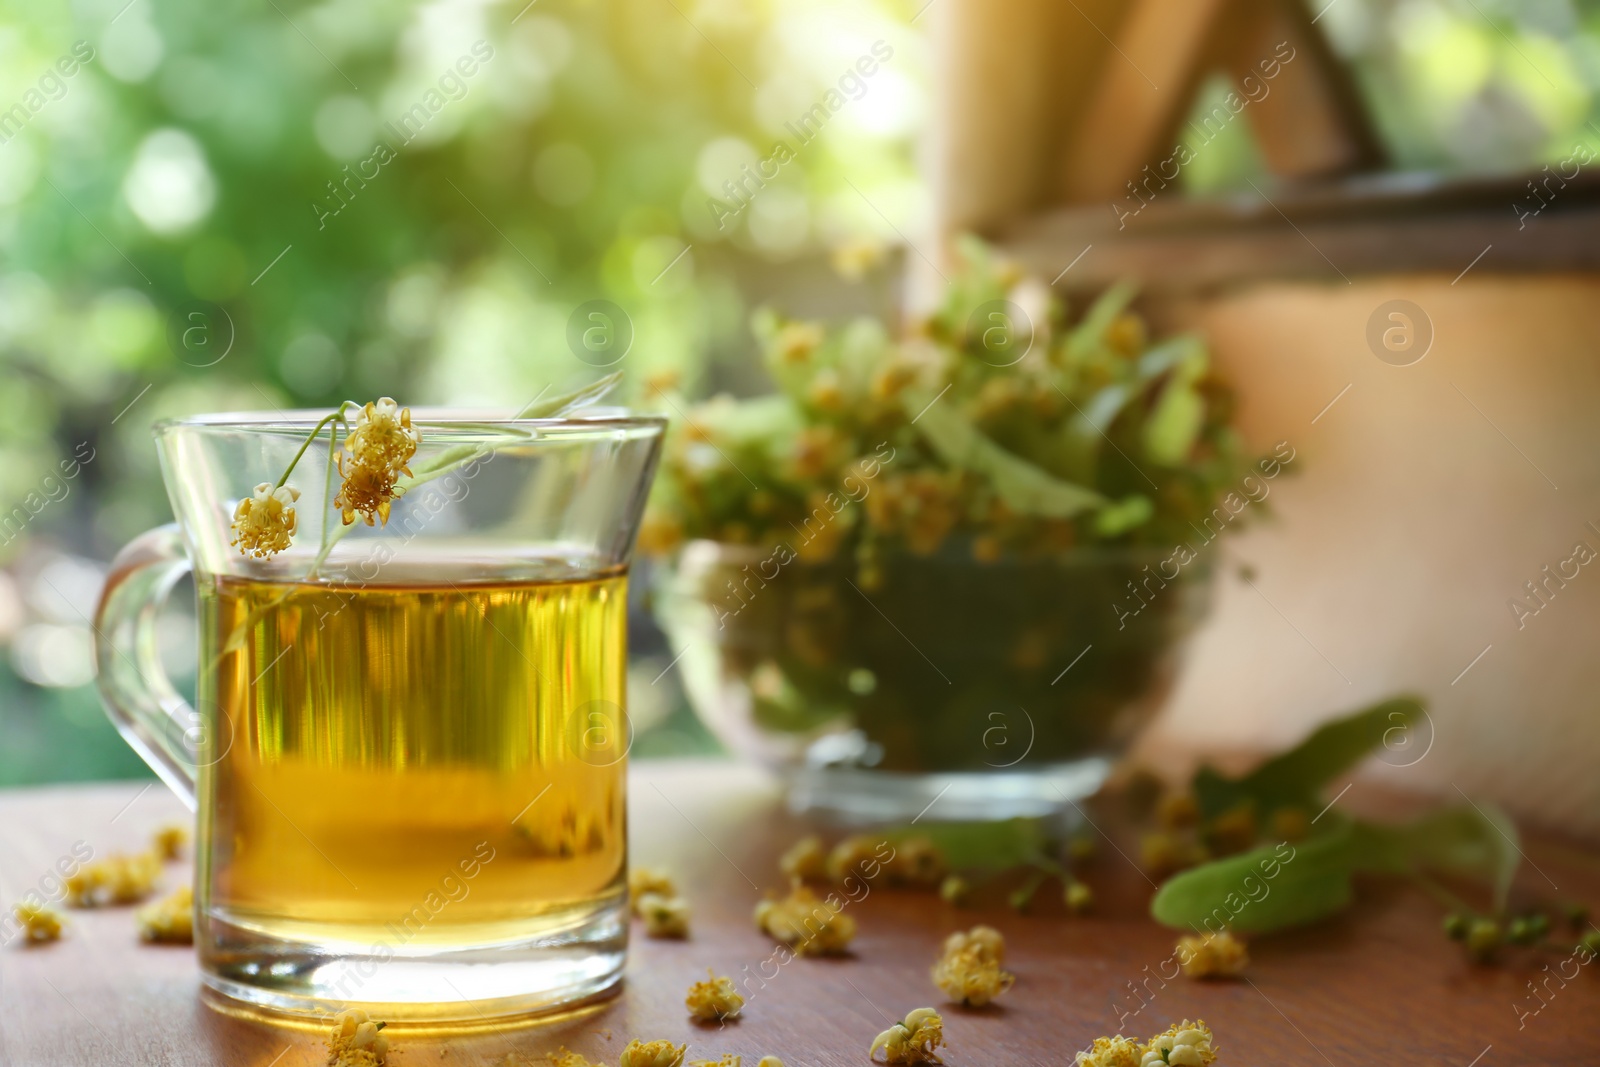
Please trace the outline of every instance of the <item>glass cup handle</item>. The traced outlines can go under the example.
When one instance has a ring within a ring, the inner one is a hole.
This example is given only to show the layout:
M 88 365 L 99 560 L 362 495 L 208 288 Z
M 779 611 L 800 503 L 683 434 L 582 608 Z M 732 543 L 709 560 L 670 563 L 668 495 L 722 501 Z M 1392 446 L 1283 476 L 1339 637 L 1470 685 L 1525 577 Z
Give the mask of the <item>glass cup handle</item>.
M 192 811 L 196 807 L 195 772 L 205 738 L 202 718 L 176 691 L 161 665 L 156 632 L 157 616 L 174 584 L 192 568 L 177 524 L 168 524 L 145 532 L 123 548 L 114 559 L 95 613 L 95 655 L 98 687 L 109 716 L 124 738 Z

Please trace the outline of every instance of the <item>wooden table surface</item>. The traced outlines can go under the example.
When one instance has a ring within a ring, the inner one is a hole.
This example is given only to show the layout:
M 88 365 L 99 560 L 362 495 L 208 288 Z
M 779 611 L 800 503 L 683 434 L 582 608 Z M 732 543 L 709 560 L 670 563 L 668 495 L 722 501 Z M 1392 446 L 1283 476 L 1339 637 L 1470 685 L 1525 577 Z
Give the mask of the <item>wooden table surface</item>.
M 597 1008 L 554 1022 L 478 1033 L 410 1034 L 395 1028 L 395 1065 L 534 1063 L 561 1044 L 612 1065 L 630 1037 L 688 1042 L 690 1059 L 740 1053 L 749 1067 L 763 1054 L 779 1054 L 787 1065 L 865 1065 L 868 1044 L 891 1016 L 943 1001 L 927 975 L 944 935 L 982 920 L 1004 931 L 1017 984 L 994 1008 L 978 1012 L 944 1005 L 948 1065 L 1062 1064 L 1098 1035 L 1124 1030 L 1141 1038 L 1185 1017 L 1205 1019 L 1217 1035 L 1222 1064 L 1438 1064 L 1450 1067 L 1588 1063 L 1600 1032 L 1600 963 L 1563 985 L 1551 975 L 1562 956 L 1524 952 L 1499 967 L 1472 966 L 1439 932 L 1440 906 L 1411 888 L 1365 882 L 1353 915 L 1255 943 L 1247 982 L 1160 981 L 1175 938 L 1145 915 L 1151 886 L 1113 847 L 1104 847 L 1087 876 L 1102 904 L 1093 916 L 1068 917 L 1054 891 L 1032 915 L 1011 913 L 996 886 L 972 909 L 954 910 L 932 894 L 878 887 L 849 910 L 860 923 L 852 958 L 792 961 L 748 1001 L 742 1019 L 722 1030 L 691 1024 L 683 1008 L 684 990 L 710 967 L 738 978 L 770 956 L 773 946 L 754 929 L 749 914 L 764 889 L 781 884 L 774 859 L 801 831 L 762 776 L 730 764 L 637 763 L 631 772 L 633 862 L 669 865 L 694 906 L 694 937 L 685 943 L 634 938 L 624 992 Z M 220 1014 L 204 1004 L 191 950 L 139 945 L 130 908 L 67 912 L 71 928 L 59 944 L 0 950 L 0 1065 L 51 1067 L 119 1065 L 298 1067 L 325 1062 L 323 1035 Z M 76 840 L 88 841 L 98 855 L 143 847 L 152 829 L 184 813 L 160 784 L 109 784 L 0 792 L 0 898 L 9 903 L 34 884 Z M 1600 860 L 1556 841 L 1534 839 L 1519 881 L 1528 891 L 1600 904 Z M 1542 1000 L 1533 1000 L 1529 982 L 1544 980 Z

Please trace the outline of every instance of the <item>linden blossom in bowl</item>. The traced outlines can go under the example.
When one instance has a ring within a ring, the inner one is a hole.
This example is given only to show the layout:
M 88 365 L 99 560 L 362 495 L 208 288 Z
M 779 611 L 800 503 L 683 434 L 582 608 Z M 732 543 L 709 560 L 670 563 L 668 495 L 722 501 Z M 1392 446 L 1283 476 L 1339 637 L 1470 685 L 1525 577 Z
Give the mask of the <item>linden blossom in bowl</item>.
M 1044 287 L 971 246 L 941 310 L 896 341 L 872 320 L 832 330 L 763 313 L 756 322 L 779 394 L 745 400 L 667 401 L 681 417 L 670 434 L 640 549 L 665 557 L 655 601 L 692 705 L 725 745 L 788 776 L 791 802 L 859 819 L 910 819 L 938 797 L 944 818 L 993 818 L 1055 811 L 1097 788 L 1113 758 L 1162 702 L 1184 639 L 1204 611 L 1212 569 L 1210 542 L 1263 508 L 1270 483 L 1294 457 L 1289 445 L 1252 467 L 1231 428 L 1232 396 L 1194 336 L 1148 343 L 1126 288 L 1113 289 L 1072 323 Z

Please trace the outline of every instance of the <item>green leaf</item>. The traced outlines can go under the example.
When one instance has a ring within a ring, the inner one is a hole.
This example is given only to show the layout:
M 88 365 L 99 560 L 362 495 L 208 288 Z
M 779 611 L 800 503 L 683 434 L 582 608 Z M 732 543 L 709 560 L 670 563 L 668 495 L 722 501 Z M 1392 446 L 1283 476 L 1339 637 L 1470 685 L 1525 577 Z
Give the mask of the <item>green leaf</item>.
M 1162 885 L 1150 904 L 1152 917 L 1170 927 L 1199 931 L 1225 926 L 1234 931 L 1260 934 L 1315 922 L 1348 907 L 1352 897 L 1353 829 L 1349 823 L 1340 823 L 1333 832 L 1294 846 L 1285 843 L 1214 861 L 1175 875 Z
M 1201 395 L 1186 382 L 1172 381 L 1162 391 L 1154 409 L 1143 426 L 1143 443 L 1145 453 L 1151 461 L 1163 466 L 1175 467 L 1185 463 L 1204 424 L 1205 406 Z
M 997 823 L 973 822 L 930 823 L 893 829 L 887 835 L 892 842 L 912 837 L 928 837 L 940 848 L 951 870 L 978 870 L 999 871 L 1026 864 L 1035 864 L 1047 855 L 1049 837 L 1043 820 L 1020 817 Z
M 1068 365 L 1079 362 L 1103 346 L 1106 331 L 1137 294 L 1137 286 L 1127 281 L 1113 286 L 1100 296 L 1085 314 L 1083 318 L 1067 337 L 1065 354 Z
M 948 403 L 941 405 L 927 390 L 908 390 L 902 393 L 907 414 L 916 419 L 916 427 L 932 450 L 947 463 L 985 477 L 1008 507 L 1020 514 L 1039 517 L 1068 518 L 1085 511 L 1105 506 L 1108 500 L 1090 489 L 1056 478 L 1043 469 L 1011 453 L 987 437 Z
M 1423 704 L 1416 698 L 1402 695 L 1322 725 L 1293 749 L 1265 762 L 1245 776 L 1230 780 L 1209 767 L 1201 767 L 1192 783 L 1203 815 L 1211 817 L 1253 800 L 1262 812 L 1289 805 L 1315 807 L 1323 788 L 1360 761 L 1394 731 L 1402 731 L 1423 716 Z
M 1518 830 L 1508 816 L 1495 805 L 1479 801 L 1469 806 L 1440 810 L 1398 827 L 1358 823 L 1352 860 L 1359 870 L 1400 875 L 1431 871 L 1481 877 L 1492 883 L 1496 910 L 1502 910 L 1521 859 Z

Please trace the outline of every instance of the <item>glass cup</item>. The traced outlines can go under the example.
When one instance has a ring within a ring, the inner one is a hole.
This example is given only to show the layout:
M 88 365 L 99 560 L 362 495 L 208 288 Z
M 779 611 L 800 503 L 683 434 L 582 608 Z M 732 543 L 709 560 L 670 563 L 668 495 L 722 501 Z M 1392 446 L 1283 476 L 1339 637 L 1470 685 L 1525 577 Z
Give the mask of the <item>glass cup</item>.
M 341 431 L 322 430 L 287 479 L 299 491 L 293 544 L 269 559 L 252 558 L 230 543 L 236 506 L 260 483 L 276 483 L 323 413 L 221 415 L 161 422 L 154 432 L 176 523 L 144 533 L 117 556 L 96 612 L 100 692 L 119 731 L 197 814 L 195 942 L 206 986 L 266 1010 L 319 1015 L 353 1005 L 412 1021 L 472 1020 L 553 1010 L 603 995 L 619 981 L 626 949 L 626 581 L 636 526 L 655 467 L 664 420 L 605 409 L 557 419 L 498 419 L 419 409 L 413 416 L 421 442 L 385 523 L 344 525 L 339 507 Z M 192 708 L 163 675 L 155 642 L 155 617 L 170 588 L 192 570 L 199 604 L 199 666 Z

